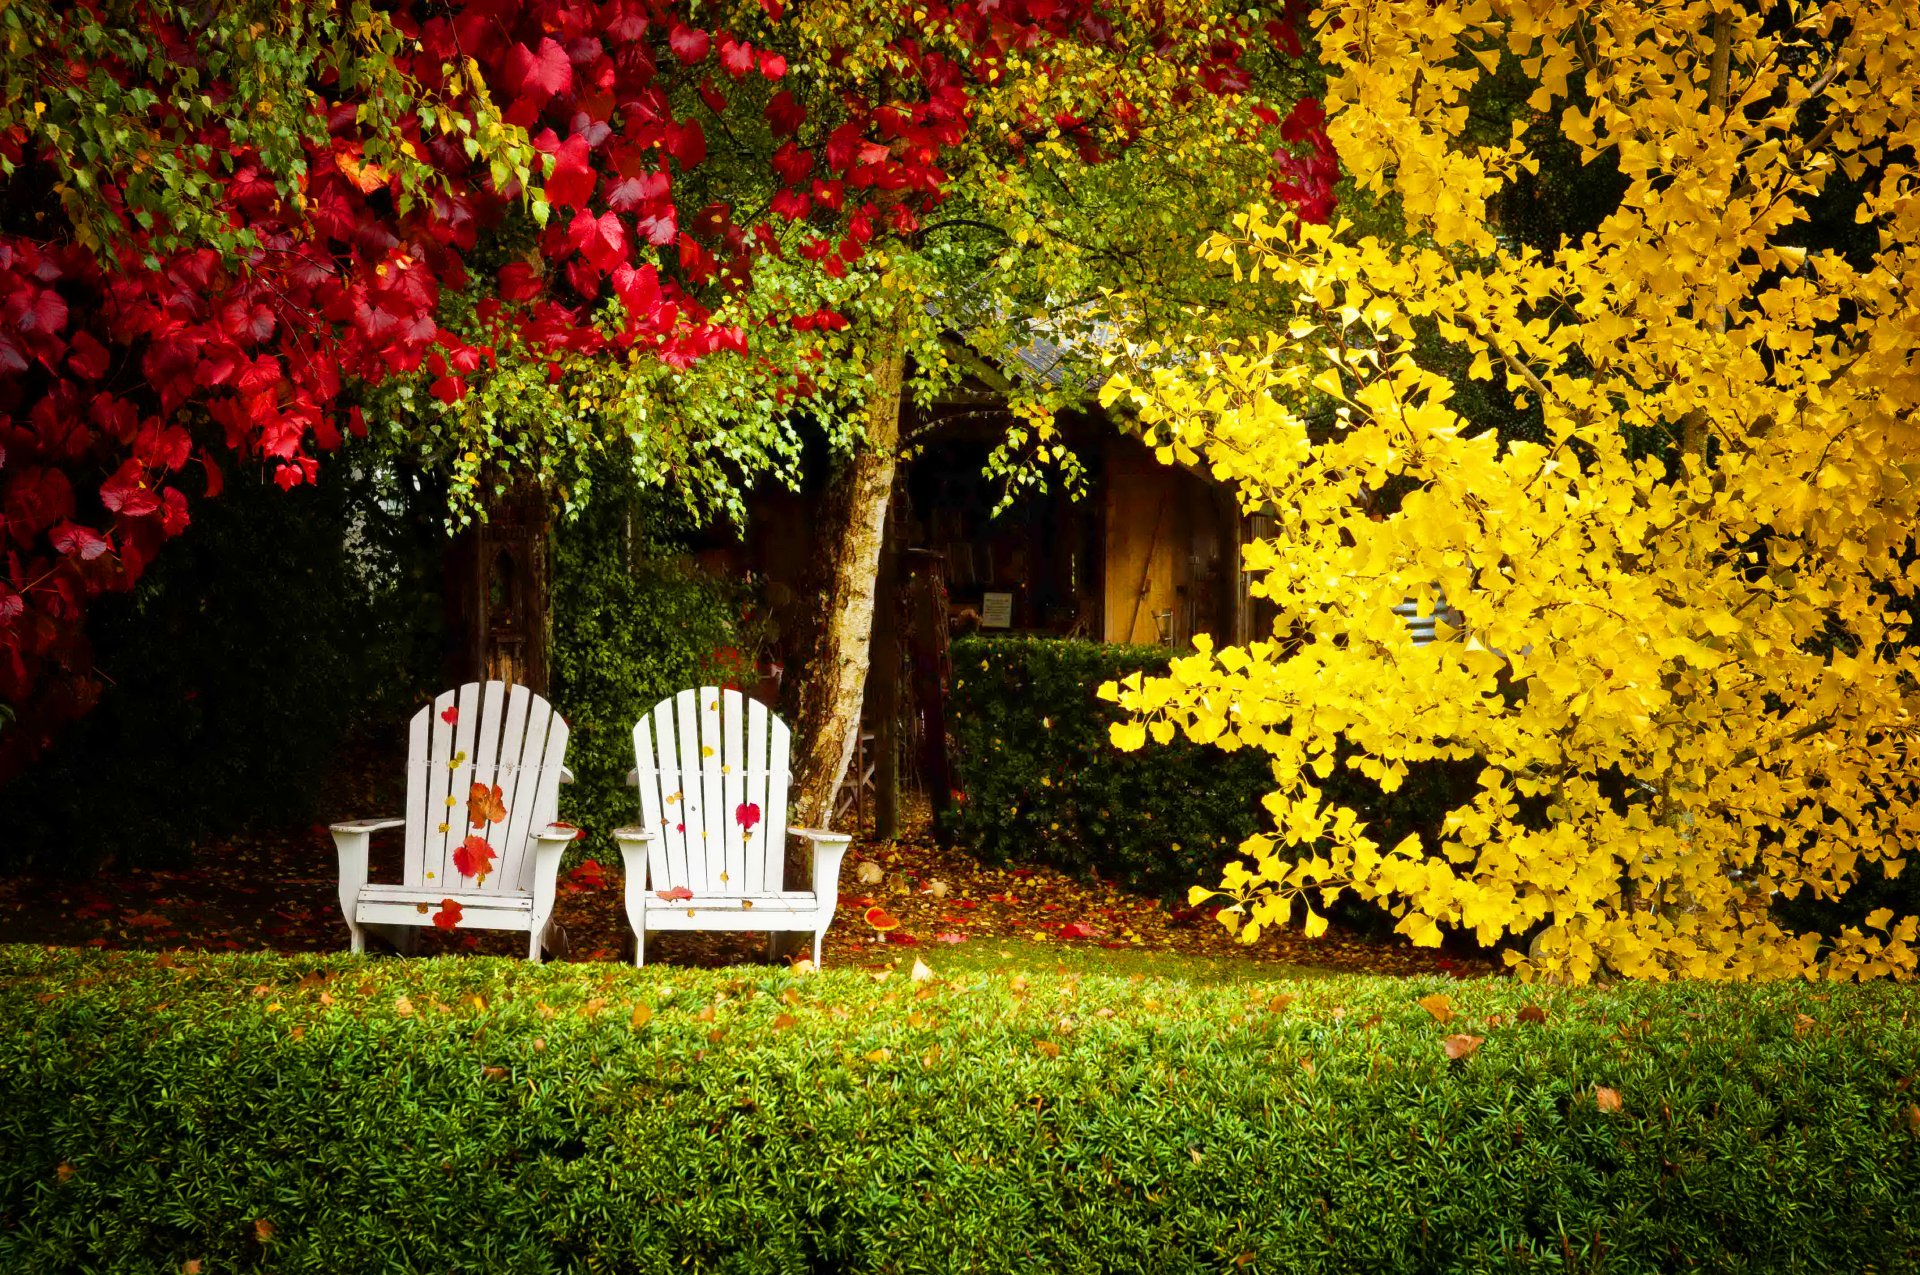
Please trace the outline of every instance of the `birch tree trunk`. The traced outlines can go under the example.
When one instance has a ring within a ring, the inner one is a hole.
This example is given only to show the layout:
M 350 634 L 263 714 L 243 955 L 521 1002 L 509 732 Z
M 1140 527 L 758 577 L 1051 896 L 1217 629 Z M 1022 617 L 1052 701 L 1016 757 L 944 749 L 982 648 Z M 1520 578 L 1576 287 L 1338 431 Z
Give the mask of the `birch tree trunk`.
M 868 668 L 880 559 L 897 466 L 905 356 L 903 335 L 896 329 L 879 335 L 872 368 L 873 385 L 866 405 L 866 442 L 850 459 L 828 489 L 814 540 L 823 561 L 815 601 L 821 610 L 814 645 L 804 670 L 794 731 L 794 780 L 792 822 L 801 827 L 825 828 L 857 739 Z

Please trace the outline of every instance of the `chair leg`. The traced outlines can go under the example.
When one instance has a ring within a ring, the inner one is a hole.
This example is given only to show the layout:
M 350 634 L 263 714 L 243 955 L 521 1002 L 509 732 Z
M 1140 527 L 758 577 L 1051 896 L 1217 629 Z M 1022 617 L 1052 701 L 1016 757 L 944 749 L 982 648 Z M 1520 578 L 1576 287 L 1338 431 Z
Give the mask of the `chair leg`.
M 636 968 L 644 968 L 645 941 L 645 929 L 635 929 L 635 936 L 636 941 L 635 964 Z
M 541 961 L 545 936 L 544 927 L 531 930 L 529 942 L 528 960 L 537 963 Z
M 347 919 L 347 924 L 350 931 L 350 952 L 354 954 L 364 954 L 366 949 L 365 932 L 349 915 Z
M 823 932 L 816 931 L 814 936 L 813 953 L 813 962 L 816 970 L 821 969 Z

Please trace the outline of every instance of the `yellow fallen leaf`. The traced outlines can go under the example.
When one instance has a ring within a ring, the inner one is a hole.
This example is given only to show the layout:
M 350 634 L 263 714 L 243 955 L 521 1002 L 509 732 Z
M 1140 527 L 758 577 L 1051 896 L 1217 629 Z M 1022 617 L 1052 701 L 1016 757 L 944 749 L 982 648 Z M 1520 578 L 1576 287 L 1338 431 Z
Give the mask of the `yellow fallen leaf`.
M 1041 1040 L 1035 1043 L 1039 1052 L 1050 1058 L 1057 1058 L 1061 1052 L 1060 1045 L 1050 1040 Z
M 1452 1020 L 1453 1014 L 1450 998 L 1443 994 L 1436 993 L 1419 999 L 1417 1003 L 1431 1015 L 1435 1021 L 1444 1024 Z
M 802 957 L 793 962 L 791 969 L 792 974 L 803 976 L 815 973 L 815 965 L 811 958 Z
M 884 1063 L 890 1061 L 892 1056 L 890 1049 L 884 1047 L 869 1052 L 865 1056 L 867 1061 L 875 1063 Z
M 778 1031 L 785 1030 L 796 1025 L 798 1020 L 795 1016 L 785 1013 L 780 1013 L 772 1021 L 772 1029 Z
M 630 1027 L 637 1030 L 645 1026 L 651 1020 L 653 1013 L 651 1006 L 643 1002 L 635 1004 L 630 1019 Z
M 1274 995 L 1266 1004 L 1269 1011 L 1276 1014 L 1284 1012 L 1294 999 L 1293 995 Z
M 395 999 L 394 1006 L 396 1014 L 403 1017 L 413 1016 L 415 1011 L 410 999 L 404 995 Z
M 1598 1085 L 1595 1091 L 1596 1104 L 1599 1110 L 1606 1112 L 1617 1112 L 1622 1110 L 1623 1106 L 1622 1098 L 1615 1089 Z
M 916 959 L 912 968 L 910 977 L 913 982 L 925 982 L 933 979 L 933 971 L 921 959 Z

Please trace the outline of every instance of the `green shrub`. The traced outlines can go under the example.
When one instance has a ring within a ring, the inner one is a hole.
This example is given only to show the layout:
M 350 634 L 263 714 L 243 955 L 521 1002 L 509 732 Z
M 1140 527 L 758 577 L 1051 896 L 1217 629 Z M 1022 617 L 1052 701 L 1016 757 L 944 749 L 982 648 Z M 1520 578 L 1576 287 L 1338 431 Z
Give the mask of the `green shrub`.
M 492 959 L 391 960 L 90 954 L 3 948 L 0 961 L 0 1265 L 10 1272 L 219 1271 L 1232 1271 L 1882 1271 L 1920 1270 L 1919 998 L 1905 988 L 1674 984 L 1559 993 L 1503 981 L 1341 979 L 1261 986 L 980 974 L 919 985 L 845 970 L 799 979 L 782 967 L 720 971 L 530 964 Z M 1443 1044 L 1451 1032 L 1485 1038 L 1475 1053 L 1450 1063 Z M 1415 998 L 1447 994 L 1454 1020 L 1441 1025 Z M 1530 999 L 1545 1007 L 1544 1024 L 1518 1019 Z
M 1267 755 L 1249 750 L 1230 753 L 1177 738 L 1170 744 L 1122 754 L 1107 733 L 1119 710 L 1095 697 L 1098 685 L 1136 672 L 1165 673 L 1171 653 L 1164 648 L 1049 639 L 975 637 L 955 641 L 949 721 L 958 794 L 942 825 L 948 834 L 988 862 L 1031 861 L 1123 882 L 1137 888 L 1182 895 L 1194 883 L 1211 884 L 1244 838 L 1271 824 L 1259 799 L 1273 787 Z M 1388 795 L 1354 771 L 1340 767 L 1326 785 L 1330 796 L 1359 810 L 1377 839 L 1390 846 L 1416 830 L 1431 838 L 1448 808 L 1473 790 L 1472 768 L 1447 762 L 1416 766 L 1401 789 Z M 1363 920 L 1360 909 L 1348 908 L 1342 920 Z
M 705 574 L 675 558 L 665 546 L 631 542 L 625 502 L 609 498 L 589 506 L 579 518 L 557 531 L 553 589 L 552 700 L 569 722 L 568 764 L 577 780 L 561 793 L 561 817 L 589 831 L 584 848 L 601 857 L 618 854 L 609 830 L 638 821 L 638 796 L 624 781 L 634 764 L 632 729 L 638 718 L 667 696 L 721 677 L 729 652 L 738 649 L 746 588 Z

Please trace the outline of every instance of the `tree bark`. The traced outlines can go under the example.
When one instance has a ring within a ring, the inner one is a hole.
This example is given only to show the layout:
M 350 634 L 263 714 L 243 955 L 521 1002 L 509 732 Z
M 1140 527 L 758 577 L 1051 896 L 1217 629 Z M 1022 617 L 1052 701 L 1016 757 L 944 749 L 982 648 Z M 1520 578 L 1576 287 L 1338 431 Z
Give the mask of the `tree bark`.
M 827 828 L 840 782 L 855 747 L 868 669 L 879 566 L 897 466 L 905 356 L 903 333 L 896 329 L 880 333 L 872 365 L 873 385 L 866 404 L 866 439 L 829 486 L 815 537 L 822 564 L 822 583 L 814 598 L 821 612 L 814 647 L 806 664 L 794 732 L 794 777 L 792 822 L 803 827 Z

